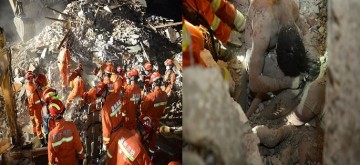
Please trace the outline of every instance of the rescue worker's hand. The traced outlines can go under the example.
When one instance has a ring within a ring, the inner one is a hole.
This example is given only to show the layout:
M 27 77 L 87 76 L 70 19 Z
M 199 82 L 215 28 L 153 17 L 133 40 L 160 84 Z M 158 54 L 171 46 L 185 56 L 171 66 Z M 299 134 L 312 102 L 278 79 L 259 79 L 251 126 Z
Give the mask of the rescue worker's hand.
M 230 36 L 227 42 L 228 42 L 238 47 L 241 47 L 242 46 L 241 35 L 239 32 L 233 30 L 232 32 L 231 30 Z
M 102 150 L 106 152 L 107 150 L 107 146 L 104 144 L 103 143 Z

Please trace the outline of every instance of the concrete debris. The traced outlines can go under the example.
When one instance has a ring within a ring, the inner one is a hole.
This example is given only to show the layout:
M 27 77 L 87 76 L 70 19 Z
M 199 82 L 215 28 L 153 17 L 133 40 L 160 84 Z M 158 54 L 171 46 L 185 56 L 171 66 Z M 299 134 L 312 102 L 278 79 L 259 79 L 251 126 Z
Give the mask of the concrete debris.
M 184 92 L 186 96 L 183 98 L 184 108 L 184 124 L 184 139 L 191 145 L 198 146 L 200 150 L 209 151 L 204 153 L 197 153 L 206 164 L 208 164 L 206 157 L 213 156 L 211 160 L 216 164 L 262 164 L 257 146 L 259 142 L 258 138 L 253 134 L 251 135 L 248 133 L 251 128 L 247 124 L 247 119 L 239 104 L 236 103 L 230 96 L 228 92 L 228 85 L 222 80 L 222 76 L 217 68 L 205 69 L 198 67 L 192 67 L 184 70 L 184 75 L 187 79 L 184 79 Z M 184 155 L 184 161 L 188 158 Z M 212 82 L 210 83 L 202 83 L 204 82 Z M 201 116 L 201 120 L 197 119 Z
M 324 27 L 320 27 L 318 30 L 319 33 L 324 33 L 325 28 Z

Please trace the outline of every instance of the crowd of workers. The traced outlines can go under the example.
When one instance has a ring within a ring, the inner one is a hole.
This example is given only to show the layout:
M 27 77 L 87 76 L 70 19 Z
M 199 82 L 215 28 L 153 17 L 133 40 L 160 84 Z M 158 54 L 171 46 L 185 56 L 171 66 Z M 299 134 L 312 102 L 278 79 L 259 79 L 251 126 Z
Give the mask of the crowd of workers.
M 107 164 L 137 164 L 141 165 L 146 164 L 152 164 L 152 158 L 156 149 L 155 143 L 157 138 L 157 130 L 160 125 L 159 121 L 163 114 L 167 105 L 168 96 L 170 96 L 175 82 L 176 75 L 173 70 L 174 64 L 173 60 L 167 59 L 164 63 L 166 67 L 165 75 L 161 75 L 159 72 L 154 70 L 151 62 L 146 62 L 143 67 L 143 72 L 136 69 L 128 69 L 124 72 L 121 66 L 116 67 L 114 63 L 110 62 L 106 62 L 99 68 L 94 68 L 94 73 L 100 81 L 95 87 L 91 87 L 88 91 L 85 91 L 86 83 L 83 78 L 83 67 L 80 63 L 75 70 L 70 72 L 71 66 L 70 51 L 65 46 L 60 52 L 58 59 L 58 65 L 61 78 L 62 90 L 66 90 L 68 86 L 72 89 L 66 100 L 63 104 L 59 91 L 49 84 L 44 74 L 36 74 L 31 71 L 27 71 L 25 76 L 26 80 L 27 102 L 28 100 L 30 118 L 33 126 L 33 131 L 40 140 L 42 146 L 48 146 L 48 159 L 50 164 L 73 164 L 78 161 L 82 165 L 85 151 L 79 133 L 74 122 L 65 120 L 63 115 L 77 97 L 80 100 L 77 106 L 89 106 L 92 111 L 101 110 L 102 136 L 102 149 L 106 155 L 106 160 Z M 173 164 L 181 164 L 178 162 L 170 162 Z

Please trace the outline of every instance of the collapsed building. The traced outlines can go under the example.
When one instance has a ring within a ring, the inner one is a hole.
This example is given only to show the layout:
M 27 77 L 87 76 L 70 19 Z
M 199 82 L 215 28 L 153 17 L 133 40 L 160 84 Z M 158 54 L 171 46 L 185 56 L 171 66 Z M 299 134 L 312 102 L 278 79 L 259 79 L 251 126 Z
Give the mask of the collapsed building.
M 219 58 L 217 65 L 222 67 L 225 66 L 230 72 L 233 83 L 228 83 L 224 81 L 222 75 L 217 68 L 206 68 L 195 66 L 191 66 L 184 69 L 184 74 L 186 78 L 184 80 L 184 137 L 186 144 L 183 153 L 187 164 L 294 164 L 298 163 L 315 164 L 322 164 L 323 160 L 323 149 L 324 135 L 322 131 L 307 124 L 301 127 L 293 129 L 289 136 L 270 147 L 261 143 L 262 138 L 271 141 L 272 137 L 280 137 L 274 132 L 269 131 L 263 134 L 257 134 L 256 131 L 257 126 L 265 126 L 271 129 L 277 129 L 282 127 L 288 120 L 286 116 L 295 108 L 285 109 L 291 107 L 284 102 L 278 101 L 289 99 L 288 103 L 294 108 L 299 102 L 283 96 L 273 94 L 270 100 L 258 102 L 251 115 L 247 114 L 252 104 L 254 98 L 251 94 L 248 84 L 248 75 L 245 65 L 245 58 L 247 49 L 251 47 L 250 38 L 246 29 L 242 40 L 244 44 L 240 48 L 229 45 L 225 45 L 226 49 Z M 311 58 L 317 59 L 321 57 L 321 65 L 325 67 L 327 62 L 324 58 L 326 49 L 327 25 L 327 1 L 303 1 L 293 0 L 299 8 L 300 15 L 304 31 L 301 34 L 306 51 Z M 243 0 L 229 0 L 240 11 L 245 15 L 249 13 L 248 9 L 251 1 Z M 279 68 L 273 53 L 266 56 L 264 68 Z M 283 76 L 283 73 L 268 72 L 264 69 L 262 74 L 272 73 L 271 77 Z M 299 156 L 299 150 L 306 150 L 304 155 Z M 249 25 L 253 22 L 247 21 Z M 201 119 L 197 120 L 201 115 Z
M 176 79 L 172 93 L 169 98 L 165 113 L 160 121 L 162 125 L 174 130 L 174 135 L 164 131 L 158 138 L 157 145 L 159 149 L 154 159 L 157 164 L 165 164 L 173 160 L 181 160 L 182 134 L 182 63 L 180 43 L 181 39 L 178 26 L 178 18 L 168 18 L 147 13 L 147 4 L 142 1 L 113 1 L 109 3 L 89 3 L 82 1 L 75 1 L 68 4 L 64 10 L 60 11 L 47 6 L 43 9 L 55 12 L 55 17 L 45 15 L 51 24 L 43 28 L 39 34 L 25 42 L 16 42 L 11 44 L 11 64 L 16 104 L 17 129 L 21 131 L 21 146 L 10 147 L 9 142 L 10 131 L 7 127 L 8 122 L 4 111 L 0 112 L 1 123 L 0 128 L 0 138 L 7 147 L 1 149 L 2 160 L 6 162 L 16 162 L 22 164 L 33 162 L 40 163 L 46 156 L 45 150 L 36 149 L 39 145 L 39 140 L 32 134 L 26 101 L 24 72 L 31 69 L 36 73 L 45 74 L 50 84 L 57 89 L 61 89 L 60 74 L 57 65 L 57 56 L 60 48 L 65 39 L 70 43 L 71 61 L 71 70 L 75 69 L 77 64 L 82 64 L 84 71 L 84 79 L 86 83 L 86 90 L 95 85 L 98 81 L 96 75 L 91 74 L 93 69 L 101 66 L 103 62 L 110 61 L 124 69 L 136 69 L 140 72 L 144 70 L 143 66 L 145 62 L 150 61 L 156 70 L 163 75 L 165 71 L 164 60 L 173 58 L 175 65 L 173 69 L 176 74 Z M 101 129 L 101 121 L 99 121 L 99 112 L 92 113 L 85 107 L 79 107 L 76 99 L 64 115 L 67 120 L 74 121 L 79 131 L 85 146 L 88 159 L 95 163 L 100 161 L 101 153 L 100 149 Z M 70 91 L 66 90 L 59 92 L 64 102 Z M 26 155 L 25 157 L 14 156 L 15 151 L 20 155 Z

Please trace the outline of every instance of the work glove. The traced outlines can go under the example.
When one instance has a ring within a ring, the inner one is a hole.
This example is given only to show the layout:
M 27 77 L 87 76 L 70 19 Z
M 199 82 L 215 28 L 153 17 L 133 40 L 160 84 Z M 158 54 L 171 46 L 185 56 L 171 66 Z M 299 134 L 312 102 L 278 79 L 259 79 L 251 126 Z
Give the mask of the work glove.
M 242 46 L 241 35 L 239 32 L 232 30 L 230 34 L 229 38 L 227 42 L 234 45 L 238 47 L 241 47 Z

